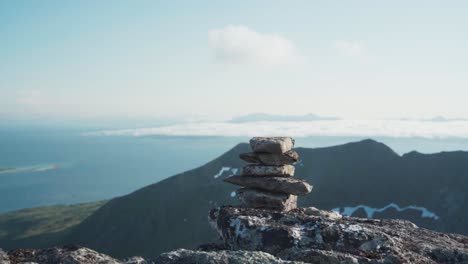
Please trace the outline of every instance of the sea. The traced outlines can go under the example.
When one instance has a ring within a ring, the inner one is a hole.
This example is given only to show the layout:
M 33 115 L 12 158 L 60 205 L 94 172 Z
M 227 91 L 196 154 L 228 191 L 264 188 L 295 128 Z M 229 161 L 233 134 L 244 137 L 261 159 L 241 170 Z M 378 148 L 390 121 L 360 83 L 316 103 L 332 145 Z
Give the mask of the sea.
M 140 188 L 202 165 L 216 158 L 241 142 L 248 142 L 248 137 L 228 136 L 157 136 L 111 135 L 105 136 L 88 134 L 89 128 L 67 127 L 0 126 L 0 213 L 26 208 L 62 204 L 70 204 L 109 199 L 130 193 Z M 426 153 L 433 153 L 443 151 L 468 150 L 468 140 L 457 138 L 430 139 L 426 138 L 403 138 L 379 137 L 373 139 L 384 143 L 400 154 L 415 151 Z M 312 136 L 308 137 L 296 138 L 296 145 L 300 147 L 324 147 L 362 140 L 369 137 Z

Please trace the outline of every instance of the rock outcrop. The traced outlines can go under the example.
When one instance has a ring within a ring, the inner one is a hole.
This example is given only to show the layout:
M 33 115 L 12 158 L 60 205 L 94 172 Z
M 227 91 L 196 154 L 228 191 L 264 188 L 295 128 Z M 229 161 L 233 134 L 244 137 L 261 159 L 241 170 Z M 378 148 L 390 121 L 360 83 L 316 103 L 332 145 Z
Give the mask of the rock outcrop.
M 4 252 L 0 247 L 0 263 L 5 264 L 10 264 L 10 260 L 9 257 L 6 252 Z
M 441 263 L 451 264 L 460 263 L 468 263 L 468 237 L 460 235 L 440 233 L 421 228 L 408 221 L 400 220 L 386 220 L 346 217 L 332 211 L 323 211 L 312 207 L 306 208 L 297 208 L 288 212 L 225 206 L 211 210 L 208 220 L 218 232 L 222 240 L 219 244 L 201 246 L 199 250 L 180 249 L 165 253 L 152 260 L 135 257 L 125 260 L 118 260 L 87 248 L 76 246 L 59 247 L 37 250 L 16 250 L 6 253 L 0 250 L 0 264 L 30 263 L 51 264 L 59 263 L 72 264 L 92 264 L 96 263 L 107 264 L 216 264 L 267 263 L 288 264 L 311 263 L 353 264 L 366 263 L 426 263 L 430 264 Z
M 248 208 L 239 208 L 226 206 L 211 210 L 209 217 L 210 223 L 218 232 L 227 248 L 234 250 L 260 251 L 269 253 L 278 258 L 286 260 L 302 261 L 308 263 L 468 263 L 468 237 L 460 235 L 439 233 L 418 227 L 409 221 L 399 220 L 387 220 L 344 217 L 336 212 L 319 210 L 315 208 L 299 208 L 286 212 L 279 212 Z
M 277 258 L 265 252 L 257 251 L 241 251 L 243 250 L 236 251 L 224 250 L 216 251 L 195 251 L 183 249 L 179 249 L 168 253 L 164 253 L 155 260 L 155 263 L 162 264 L 219 264 L 225 263 L 234 264 L 244 264 L 248 263 L 253 264 L 263 264 L 267 263 L 272 264 L 299 264 L 304 262 L 287 261 Z
M 292 149 L 295 140 L 288 138 L 254 138 L 249 142 L 254 153 L 240 154 L 241 159 L 256 164 L 245 166 L 241 174 L 228 177 L 224 181 L 245 187 L 235 191 L 241 203 L 241 207 L 223 206 L 210 210 L 209 221 L 212 227 L 217 231 L 222 242 L 218 246 L 201 247 L 199 251 L 179 250 L 163 254 L 157 259 L 161 263 L 167 264 L 186 263 L 275 263 L 328 263 L 340 264 L 363 263 L 468 263 L 468 238 L 460 235 L 439 233 L 418 227 L 409 221 L 401 220 L 387 220 L 347 217 L 335 211 L 323 211 L 313 207 L 297 208 L 297 195 L 307 195 L 313 188 L 306 181 L 294 178 L 294 166 L 288 164 L 299 158 Z
M 7 253 L 0 249 L 0 264 L 53 264 L 132 264 L 145 264 L 154 263 L 154 262 L 146 260 L 140 257 L 135 257 L 124 260 L 118 260 L 107 255 L 99 253 L 88 248 L 75 245 L 68 245 L 68 246 L 48 248 L 49 249 L 23 249 L 13 250 Z

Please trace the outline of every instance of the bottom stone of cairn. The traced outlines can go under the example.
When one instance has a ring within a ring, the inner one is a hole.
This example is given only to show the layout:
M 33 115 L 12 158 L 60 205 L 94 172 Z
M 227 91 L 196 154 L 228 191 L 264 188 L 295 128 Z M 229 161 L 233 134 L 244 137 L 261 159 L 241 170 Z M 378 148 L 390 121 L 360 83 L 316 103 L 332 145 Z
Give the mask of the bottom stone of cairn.
M 265 209 L 281 211 L 288 211 L 297 208 L 297 196 L 288 194 L 280 193 L 275 193 L 252 188 L 242 188 L 237 190 L 236 189 L 237 196 L 241 203 L 244 207 L 260 209 Z

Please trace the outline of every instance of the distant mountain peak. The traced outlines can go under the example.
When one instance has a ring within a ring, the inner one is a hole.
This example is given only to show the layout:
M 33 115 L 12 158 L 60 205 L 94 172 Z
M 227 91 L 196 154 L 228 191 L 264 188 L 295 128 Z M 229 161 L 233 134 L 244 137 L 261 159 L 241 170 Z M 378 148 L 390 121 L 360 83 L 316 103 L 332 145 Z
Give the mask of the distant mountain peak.
M 234 123 L 257 122 L 263 121 L 278 122 L 305 122 L 310 121 L 331 120 L 338 120 L 341 118 L 335 117 L 331 117 L 321 116 L 311 113 L 303 115 L 278 115 L 263 113 L 252 113 L 247 115 L 236 117 L 228 121 Z
M 339 149 L 348 150 L 352 152 L 361 153 L 377 153 L 380 155 L 396 156 L 400 157 L 399 156 L 395 151 L 385 144 L 375 140 L 371 139 L 366 139 L 358 141 L 335 146 L 330 148 L 335 148 Z
M 407 157 L 418 156 L 423 155 L 423 154 L 417 151 L 411 151 L 402 155 L 404 156 L 402 157 Z

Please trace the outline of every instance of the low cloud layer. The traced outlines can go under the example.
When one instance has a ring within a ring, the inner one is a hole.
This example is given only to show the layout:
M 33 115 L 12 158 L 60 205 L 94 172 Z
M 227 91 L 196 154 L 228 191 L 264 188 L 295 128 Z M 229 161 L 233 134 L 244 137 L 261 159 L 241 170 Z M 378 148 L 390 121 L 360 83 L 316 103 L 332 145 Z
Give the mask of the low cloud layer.
M 407 138 L 411 137 L 434 138 L 449 138 L 453 137 L 468 138 L 468 121 L 433 122 L 423 121 L 387 120 L 321 120 L 323 121 L 300 122 L 249 122 L 245 123 L 211 122 L 189 123 L 151 128 L 100 131 L 87 133 L 85 135 L 112 136 L 120 135 L 123 136 L 140 136 L 155 135 L 178 136 L 281 136 L 286 135 L 296 137 L 321 136 L 347 136 L 384 137 Z
M 264 66 L 274 66 L 288 64 L 295 62 L 298 58 L 295 49 L 294 44 L 289 40 L 277 34 L 261 33 L 255 31 L 245 26 L 239 25 L 229 25 L 223 28 L 210 30 L 208 35 L 210 47 L 213 49 L 217 60 L 224 63 L 239 64 L 252 64 Z

